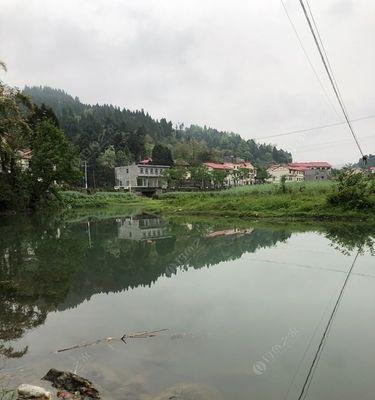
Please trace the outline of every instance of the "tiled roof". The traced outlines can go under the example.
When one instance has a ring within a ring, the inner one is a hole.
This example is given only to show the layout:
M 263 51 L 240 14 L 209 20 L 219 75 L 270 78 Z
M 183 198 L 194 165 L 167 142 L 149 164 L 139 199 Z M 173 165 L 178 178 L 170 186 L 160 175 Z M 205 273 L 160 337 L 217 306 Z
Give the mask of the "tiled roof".
M 275 170 L 279 168 L 288 168 L 288 166 L 286 165 L 274 164 L 270 166 L 269 165 L 268 170 L 274 171 L 272 170 Z
M 151 158 L 147 158 L 145 159 L 140 161 L 139 164 L 150 164 L 148 163 L 152 162 L 152 159 Z
M 204 162 L 206 163 L 202 163 L 209 168 L 215 169 L 218 170 L 226 170 L 233 169 L 233 164 L 231 164 L 225 163 L 227 164 L 222 163 L 218 163 Z
M 289 168 L 290 170 L 299 171 L 304 171 L 309 168 L 304 167 L 300 167 L 290 166 L 289 164 Z
M 233 170 L 235 166 L 239 166 L 241 168 L 246 168 L 253 167 L 251 163 L 250 162 L 236 163 L 220 163 L 204 162 L 203 164 L 209 168 L 210 168 L 218 170 Z
M 317 168 L 326 167 L 331 168 L 332 166 L 328 162 L 324 162 L 318 161 L 320 162 L 301 162 L 289 163 L 288 165 L 291 167 L 297 167 L 308 168 L 306 169 L 317 167 Z

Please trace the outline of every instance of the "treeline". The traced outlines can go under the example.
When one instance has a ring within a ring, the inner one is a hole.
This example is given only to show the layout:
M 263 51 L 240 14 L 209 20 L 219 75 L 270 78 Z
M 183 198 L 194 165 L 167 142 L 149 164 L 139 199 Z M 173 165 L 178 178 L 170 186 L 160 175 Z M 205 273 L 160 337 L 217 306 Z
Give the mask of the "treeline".
M 252 140 L 243 140 L 240 135 L 229 132 L 222 132 L 212 128 L 193 125 L 186 127 L 182 124 L 174 127 L 171 122 L 163 118 L 159 120 L 153 118 L 143 110 L 133 111 L 107 104 L 101 105 L 91 105 L 83 104 L 77 97 L 73 97 L 61 90 L 48 87 L 25 87 L 23 93 L 28 96 L 39 106 L 44 104 L 53 109 L 66 136 L 77 147 L 82 159 L 88 160 L 89 169 L 88 177 L 90 186 L 105 187 L 114 187 L 113 167 L 139 160 L 143 158 L 152 156 L 153 148 L 157 145 L 170 150 L 172 158 L 176 161 L 184 161 L 192 165 L 198 165 L 204 161 L 219 162 L 235 157 L 250 161 L 258 166 L 264 166 L 273 162 L 284 163 L 291 161 L 291 154 L 271 145 L 259 144 Z
M 58 189 L 66 185 L 74 184 L 79 178 L 80 174 L 78 166 L 79 162 L 75 150 L 70 142 L 65 138 L 64 134 L 58 127 L 58 121 L 52 110 L 44 106 L 39 107 L 32 103 L 29 98 L 16 89 L 9 86 L 0 81 L 0 211 L 6 211 L 18 209 L 35 209 L 48 198 L 57 194 Z M 0 62 L 0 68 L 6 69 L 5 65 Z

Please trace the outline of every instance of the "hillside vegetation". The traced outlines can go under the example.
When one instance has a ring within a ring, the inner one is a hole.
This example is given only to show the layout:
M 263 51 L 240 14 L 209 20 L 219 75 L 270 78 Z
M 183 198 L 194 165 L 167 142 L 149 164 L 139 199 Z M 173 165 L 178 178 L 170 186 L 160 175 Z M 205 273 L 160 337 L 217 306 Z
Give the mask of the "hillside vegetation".
M 205 161 L 222 162 L 225 157 L 239 157 L 261 166 L 274 162 L 282 163 L 291 161 L 291 154 L 283 150 L 267 144 L 259 144 L 252 140 L 243 140 L 240 135 L 230 132 L 223 132 L 212 128 L 193 125 L 186 127 L 182 125 L 175 126 L 164 118 L 158 120 L 153 118 L 143 110 L 132 111 L 111 105 L 90 105 L 82 103 L 77 97 L 73 97 L 61 90 L 44 87 L 26 87 L 23 92 L 41 107 L 43 103 L 52 109 L 58 119 L 60 127 L 65 133 L 66 137 L 78 148 L 82 159 L 88 162 L 89 171 L 88 178 L 90 187 L 114 187 L 113 167 L 141 159 L 147 156 L 151 156 L 153 147 L 157 144 L 167 146 L 172 152 L 173 160 L 185 160 L 193 166 Z

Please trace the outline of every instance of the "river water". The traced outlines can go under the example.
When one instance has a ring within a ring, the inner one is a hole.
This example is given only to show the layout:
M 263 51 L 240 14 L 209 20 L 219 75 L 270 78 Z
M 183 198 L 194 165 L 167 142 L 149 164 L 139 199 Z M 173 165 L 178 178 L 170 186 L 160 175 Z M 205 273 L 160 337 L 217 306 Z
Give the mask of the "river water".
M 70 370 L 91 380 L 105 399 L 203 399 L 250 399 L 259 400 L 298 399 L 327 323 L 351 265 L 356 261 L 307 388 L 307 399 L 373 400 L 375 391 L 375 262 L 371 253 L 375 227 L 345 224 L 312 225 L 208 220 L 164 220 L 150 215 L 135 215 L 101 220 L 87 218 L 70 223 L 53 219 L 9 218 L 0 220 L 0 382 L 9 386 L 25 383 L 48 385 L 39 379 L 51 368 Z M 168 329 L 148 338 L 128 338 L 125 343 L 118 339 L 124 334 Z M 57 350 L 109 337 L 113 339 L 88 346 L 56 353 Z

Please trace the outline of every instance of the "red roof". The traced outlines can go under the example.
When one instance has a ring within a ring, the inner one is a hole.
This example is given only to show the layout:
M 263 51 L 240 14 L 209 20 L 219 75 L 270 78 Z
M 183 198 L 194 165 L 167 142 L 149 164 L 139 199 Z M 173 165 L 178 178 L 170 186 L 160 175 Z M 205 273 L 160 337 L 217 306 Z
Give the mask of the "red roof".
M 240 162 L 242 163 L 238 163 L 234 165 L 238 165 L 242 168 L 254 167 L 253 166 L 250 162 Z
M 204 162 L 203 164 L 209 168 L 215 169 L 218 170 L 233 170 L 235 166 L 239 166 L 241 168 L 245 168 L 252 167 L 252 164 L 248 162 L 236 163 L 220 163 Z
M 226 170 L 233 169 L 233 164 L 231 164 L 225 163 L 227 164 L 222 163 L 218 163 L 204 162 L 206 163 L 202 163 L 209 168 L 215 169 L 218 170 Z
M 139 164 L 147 164 L 151 162 L 153 160 L 151 158 L 147 158 L 145 159 L 140 161 Z
M 314 168 L 323 168 L 321 167 L 327 168 L 331 168 L 332 166 L 327 162 L 297 162 L 293 163 L 288 163 L 289 167 L 305 168 L 307 169 Z
M 303 167 L 298 167 L 290 166 L 289 164 L 289 170 L 301 171 L 305 171 L 307 169 L 309 168 Z

